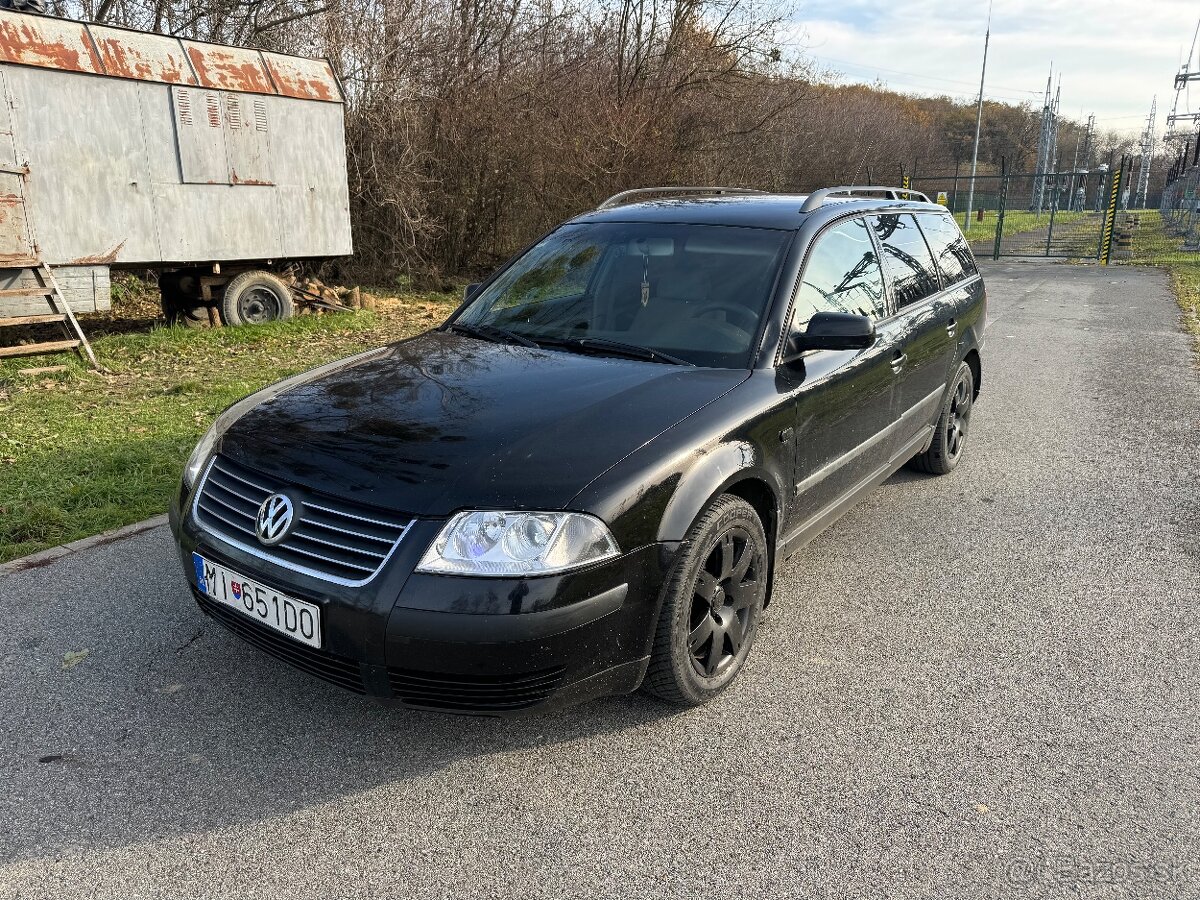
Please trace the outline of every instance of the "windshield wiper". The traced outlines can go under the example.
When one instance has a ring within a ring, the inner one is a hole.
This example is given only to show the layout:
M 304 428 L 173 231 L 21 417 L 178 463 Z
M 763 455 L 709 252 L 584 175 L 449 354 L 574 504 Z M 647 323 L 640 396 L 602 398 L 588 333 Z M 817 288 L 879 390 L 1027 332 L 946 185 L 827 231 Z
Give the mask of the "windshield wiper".
M 648 347 L 601 338 L 542 338 L 542 344 L 584 350 L 592 350 L 623 357 L 648 361 L 669 363 L 675 365 L 694 366 L 695 364 L 682 358 Z
M 499 338 L 529 348 L 539 348 L 539 344 L 527 337 L 516 332 L 496 326 L 488 325 L 475 325 L 466 323 L 454 322 L 449 325 L 447 330 L 457 331 L 463 334 L 494 342 Z

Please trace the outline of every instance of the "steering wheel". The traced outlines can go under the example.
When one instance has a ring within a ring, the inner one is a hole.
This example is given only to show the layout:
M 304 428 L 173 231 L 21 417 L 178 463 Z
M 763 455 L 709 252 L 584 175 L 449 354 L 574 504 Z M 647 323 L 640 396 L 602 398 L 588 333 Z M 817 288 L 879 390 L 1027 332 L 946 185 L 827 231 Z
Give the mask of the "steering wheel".
M 693 314 L 693 318 L 702 318 L 714 312 L 722 312 L 726 314 L 727 323 L 744 331 L 749 334 L 753 334 L 757 328 L 758 318 L 754 312 L 742 305 L 725 301 L 718 301 L 702 307 Z

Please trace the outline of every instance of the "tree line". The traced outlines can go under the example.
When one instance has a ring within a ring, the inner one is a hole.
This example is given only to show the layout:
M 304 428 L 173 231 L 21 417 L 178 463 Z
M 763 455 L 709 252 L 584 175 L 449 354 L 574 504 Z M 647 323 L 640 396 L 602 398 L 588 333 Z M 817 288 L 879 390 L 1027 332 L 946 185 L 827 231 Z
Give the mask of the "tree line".
M 830 184 L 898 181 L 901 171 L 944 174 L 969 165 L 975 125 L 975 104 L 952 99 L 907 96 L 879 85 L 841 85 L 779 42 L 788 11 L 773 0 L 53 0 L 56 14 L 199 39 L 329 58 L 344 86 L 347 148 L 355 248 L 352 277 L 380 282 L 405 273 L 435 283 L 449 275 L 486 269 L 566 218 L 625 188 L 664 184 L 728 185 L 799 191 Z M 989 101 L 985 106 L 979 171 L 1030 170 L 1036 157 L 1041 109 Z M 1082 126 L 1068 121 L 1059 135 L 1060 165 L 1082 137 Z M 1093 142 L 1092 163 L 1121 148 L 1116 135 Z

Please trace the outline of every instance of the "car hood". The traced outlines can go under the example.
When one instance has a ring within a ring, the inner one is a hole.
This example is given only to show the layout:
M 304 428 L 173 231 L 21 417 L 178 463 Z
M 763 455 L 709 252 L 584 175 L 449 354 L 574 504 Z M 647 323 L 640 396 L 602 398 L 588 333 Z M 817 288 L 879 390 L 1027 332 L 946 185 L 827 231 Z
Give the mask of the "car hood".
M 590 481 L 651 439 L 733 388 L 750 374 L 742 370 L 717 370 L 591 356 L 493 343 L 435 330 L 345 363 L 314 378 L 304 376 L 241 417 L 221 438 L 220 451 L 240 463 L 314 490 L 415 515 L 444 516 L 463 508 L 562 508 Z

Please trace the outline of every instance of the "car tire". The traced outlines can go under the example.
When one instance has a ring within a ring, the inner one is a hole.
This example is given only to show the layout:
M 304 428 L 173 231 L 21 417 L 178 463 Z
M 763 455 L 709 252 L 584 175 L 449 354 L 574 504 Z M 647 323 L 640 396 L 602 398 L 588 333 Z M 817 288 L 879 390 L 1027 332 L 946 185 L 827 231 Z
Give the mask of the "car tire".
M 227 325 L 261 324 L 266 322 L 290 319 L 294 314 L 294 306 L 290 289 L 280 278 L 270 272 L 260 271 L 249 271 L 234 277 L 226 286 L 219 308 L 222 321 Z
M 974 401 L 974 374 L 967 362 L 961 362 L 943 405 L 931 444 L 927 451 L 914 457 L 909 463 L 909 467 L 918 471 L 938 475 L 947 474 L 955 469 L 963 455 Z
M 756 511 L 744 499 L 724 494 L 696 520 L 668 577 L 643 690 L 680 707 L 705 704 L 725 690 L 738 677 L 754 639 L 767 592 L 770 558 L 765 532 Z

